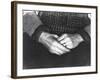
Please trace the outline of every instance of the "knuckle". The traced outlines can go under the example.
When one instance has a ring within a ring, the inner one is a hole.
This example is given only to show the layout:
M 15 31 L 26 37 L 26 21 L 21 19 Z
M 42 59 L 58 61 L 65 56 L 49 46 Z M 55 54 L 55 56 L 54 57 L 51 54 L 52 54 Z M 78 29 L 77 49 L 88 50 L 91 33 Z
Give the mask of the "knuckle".
M 68 42 L 72 43 L 72 41 L 70 37 L 67 38 Z
M 70 49 L 74 49 L 72 48 L 74 47 L 72 43 L 71 43 L 68 45 L 66 46 Z
M 65 37 L 69 35 L 65 34 L 64 34 Z

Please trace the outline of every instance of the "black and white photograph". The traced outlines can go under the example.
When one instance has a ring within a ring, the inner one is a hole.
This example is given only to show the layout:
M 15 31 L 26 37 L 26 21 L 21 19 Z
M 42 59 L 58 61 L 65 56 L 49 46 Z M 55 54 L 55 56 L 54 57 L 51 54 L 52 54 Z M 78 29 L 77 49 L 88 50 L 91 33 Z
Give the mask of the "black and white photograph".
M 90 6 L 72 5 L 56 4 L 44 3 L 18 2 L 14 1 L 16 2 L 12 2 L 12 77 L 14 78 L 21 77 L 25 77 L 54 76 L 78 74 L 95 73 L 97 72 L 97 32 L 97 7 L 95 6 Z
M 90 36 L 91 38 L 90 32 L 90 28 L 91 22 L 90 24 L 90 19 L 89 15 L 91 15 L 92 14 L 84 13 L 63 12 L 45 11 L 37 11 L 27 12 L 26 14 L 23 14 L 23 68 L 26 69 L 39 68 L 58 67 L 65 67 L 84 66 L 89 66 L 90 64 L 90 40 L 91 42 Z M 24 13 L 26 12 L 24 10 L 23 13 Z

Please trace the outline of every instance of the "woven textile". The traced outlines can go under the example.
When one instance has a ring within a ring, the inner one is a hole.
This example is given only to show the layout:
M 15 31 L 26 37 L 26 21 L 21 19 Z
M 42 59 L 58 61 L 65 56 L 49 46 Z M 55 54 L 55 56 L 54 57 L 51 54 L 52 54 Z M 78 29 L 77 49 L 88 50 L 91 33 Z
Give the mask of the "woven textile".
M 85 27 L 90 24 L 90 19 L 88 18 L 88 14 L 84 13 L 75 13 L 63 12 L 59 12 L 45 11 L 40 11 L 39 14 L 39 16 L 45 27 L 47 31 L 48 32 L 56 34 L 69 33 L 73 33 L 71 34 L 76 33 L 80 30 L 78 29 L 81 29 Z

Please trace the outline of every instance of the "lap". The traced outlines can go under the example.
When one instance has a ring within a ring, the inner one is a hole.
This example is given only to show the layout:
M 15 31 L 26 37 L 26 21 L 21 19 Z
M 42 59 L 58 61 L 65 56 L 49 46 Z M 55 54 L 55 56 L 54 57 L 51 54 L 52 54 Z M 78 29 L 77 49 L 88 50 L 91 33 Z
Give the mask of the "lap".
M 23 59 L 23 68 L 26 69 L 37 68 L 41 68 L 56 67 L 66 67 L 70 66 L 68 67 L 77 66 L 83 66 L 90 65 L 90 45 L 84 44 L 86 43 L 81 43 L 78 47 L 74 49 L 70 52 L 60 56 L 53 54 L 49 53 L 49 52 L 43 45 L 38 43 L 38 42 L 33 41 L 27 34 L 24 34 L 23 43 L 23 56 L 24 54 Z

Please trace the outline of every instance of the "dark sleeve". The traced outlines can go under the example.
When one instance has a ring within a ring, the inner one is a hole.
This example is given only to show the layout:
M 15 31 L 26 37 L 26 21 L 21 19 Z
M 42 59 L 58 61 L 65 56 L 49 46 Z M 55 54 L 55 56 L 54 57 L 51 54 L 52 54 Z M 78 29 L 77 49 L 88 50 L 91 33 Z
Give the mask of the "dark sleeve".
M 86 44 L 90 44 L 91 40 L 90 35 L 84 30 L 80 30 L 79 33 L 84 40 L 84 41 Z
M 38 41 L 40 36 L 42 32 L 47 32 L 47 30 L 46 26 L 42 24 L 43 25 L 38 26 L 38 27 L 35 31 L 32 36 L 33 40 Z
M 84 28 L 80 28 L 78 31 L 78 32 L 82 37 L 83 38 L 85 43 L 88 44 L 90 44 L 91 38 L 90 39 L 90 34 L 87 34 L 89 33 L 85 31 L 85 28 L 91 24 L 90 18 L 88 16 L 86 17 L 82 17 L 81 20 L 82 23 L 81 23 L 83 27 Z

